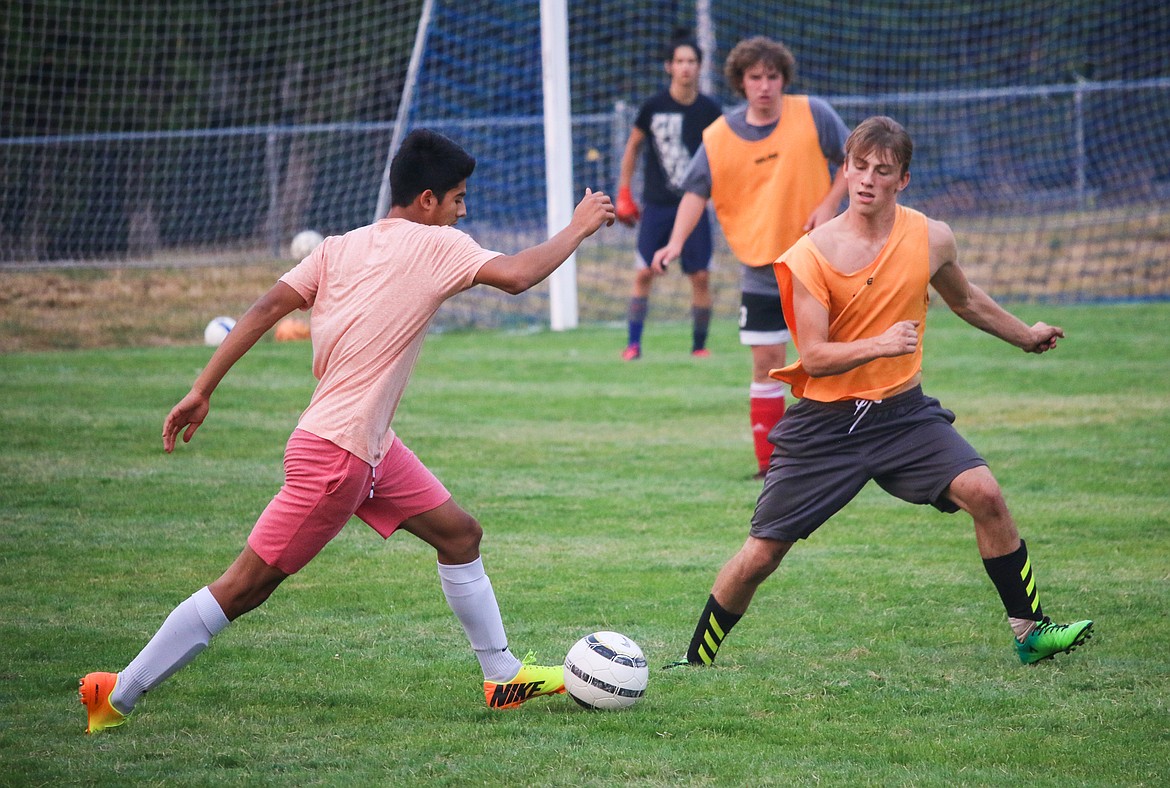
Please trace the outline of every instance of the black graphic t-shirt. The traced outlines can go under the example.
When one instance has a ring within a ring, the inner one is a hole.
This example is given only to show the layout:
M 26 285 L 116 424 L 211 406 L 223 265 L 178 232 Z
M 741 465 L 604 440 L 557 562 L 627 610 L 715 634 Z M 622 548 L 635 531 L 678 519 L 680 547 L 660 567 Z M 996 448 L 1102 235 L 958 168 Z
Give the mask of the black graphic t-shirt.
M 648 137 L 643 147 L 644 175 L 643 202 L 661 205 L 677 205 L 683 194 L 683 178 L 693 155 L 702 143 L 702 131 L 722 114 L 720 106 L 708 96 L 701 93 L 691 105 L 683 105 L 675 101 L 666 89 L 647 100 L 640 109 L 634 125 Z

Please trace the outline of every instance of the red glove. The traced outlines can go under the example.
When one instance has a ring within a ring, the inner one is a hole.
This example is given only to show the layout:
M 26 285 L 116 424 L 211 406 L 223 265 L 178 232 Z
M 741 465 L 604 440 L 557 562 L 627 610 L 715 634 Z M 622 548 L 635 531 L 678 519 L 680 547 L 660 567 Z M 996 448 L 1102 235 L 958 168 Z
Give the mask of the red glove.
M 619 188 L 618 197 L 616 207 L 616 218 L 622 223 L 628 226 L 632 226 L 640 219 L 640 211 L 637 205 L 634 201 L 629 186 L 624 186 Z

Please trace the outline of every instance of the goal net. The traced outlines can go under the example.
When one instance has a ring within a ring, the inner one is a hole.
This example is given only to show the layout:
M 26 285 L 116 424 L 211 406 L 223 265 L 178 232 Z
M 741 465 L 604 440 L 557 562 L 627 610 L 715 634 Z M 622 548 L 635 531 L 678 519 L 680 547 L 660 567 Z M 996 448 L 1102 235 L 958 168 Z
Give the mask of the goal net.
M 319 3 L 51 0 L 5 3 L 0 52 L 0 269 L 38 265 L 234 265 L 286 259 L 290 237 L 305 228 L 336 234 L 372 221 L 396 125 L 435 127 L 477 156 L 464 228 L 488 247 L 511 253 L 547 235 L 539 0 L 433 0 L 421 34 L 424 0 L 340 0 Z M 1144 299 L 1170 297 L 1170 7 L 1160 1 L 1012 0 L 903 2 L 662 0 L 569 0 L 568 38 L 571 90 L 572 184 L 555 183 L 579 196 L 587 186 L 613 193 L 624 143 L 638 104 L 665 84 L 661 47 L 678 26 L 695 29 L 706 51 L 704 85 L 727 107 L 737 102 L 720 75 L 723 58 L 739 39 L 760 33 L 786 42 L 797 56 L 797 78 L 789 90 L 826 97 L 850 126 L 871 114 L 889 114 L 905 124 L 917 142 L 907 203 L 953 224 L 970 277 L 1000 298 L 1058 300 Z M 634 230 L 616 226 L 591 237 L 577 256 L 578 302 L 583 323 L 622 320 L 634 264 Z M 546 286 L 516 299 L 477 288 L 443 307 L 441 326 L 544 324 L 549 318 Z M 713 273 L 717 316 L 732 316 L 737 308 L 737 263 L 720 245 Z M 651 304 L 653 319 L 685 319 L 689 290 L 677 274 L 658 283 Z

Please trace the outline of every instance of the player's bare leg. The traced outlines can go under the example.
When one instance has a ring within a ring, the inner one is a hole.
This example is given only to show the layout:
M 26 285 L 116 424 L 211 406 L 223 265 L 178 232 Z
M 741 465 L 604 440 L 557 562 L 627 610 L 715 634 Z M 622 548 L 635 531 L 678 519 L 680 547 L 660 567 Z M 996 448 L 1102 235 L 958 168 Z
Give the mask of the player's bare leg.
M 977 544 L 981 558 L 988 559 L 1012 553 L 1020 547 L 1020 536 L 1003 496 L 1001 488 L 989 469 L 984 465 L 963 472 L 953 480 L 948 490 L 948 495 L 952 501 L 973 518 Z
M 723 608 L 736 615 L 742 616 L 747 610 L 759 586 L 776 570 L 793 543 L 749 536 L 743 546 L 721 569 L 717 576 L 711 593 Z
M 776 570 L 793 543 L 749 536 L 742 548 L 724 565 L 718 574 L 705 608 L 700 616 L 685 657 L 666 666 L 670 668 L 686 665 L 711 665 L 723 640 L 747 610 L 758 587 Z
M 245 547 L 233 563 L 219 578 L 208 586 L 227 619 L 233 621 L 262 604 L 289 575 L 285 572 L 264 562 L 249 545 Z
M 948 490 L 949 498 L 973 517 L 978 548 L 985 567 L 1003 601 L 1013 633 L 1018 657 L 1025 664 L 1032 664 L 1075 649 L 1091 637 L 1093 621 L 1087 619 L 1068 624 L 1056 624 L 1043 614 L 1038 590 L 1026 544 L 1020 537 L 1003 496 L 1000 486 L 986 466 L 966 470 L 953 480 Z

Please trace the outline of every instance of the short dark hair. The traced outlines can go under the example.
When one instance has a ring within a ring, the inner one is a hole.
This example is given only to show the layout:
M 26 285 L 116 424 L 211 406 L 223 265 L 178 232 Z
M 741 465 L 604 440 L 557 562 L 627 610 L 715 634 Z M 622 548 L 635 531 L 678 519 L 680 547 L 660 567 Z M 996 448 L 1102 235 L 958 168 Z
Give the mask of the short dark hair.
M 872 116 L 860 122 L 847 139 L 845 145 L 846 158 L 863 157 L 875 152 L 888 152 L 903 174 L 908 173 L 913 153 L 913 143 L 911 137 L 902 125 L 888 116 Z
M 696 40 L 689 29 L 685 28 L 677 28 L 673 33 L 663 52 L 665 62 L 671 62 L 674 58 L 677 49 L 684 46 L 691 48 L 695 53 L 698 61 L 701 65 L 703 58 L 703 54 Z
M 763 36 L 755 36 L 739 42 L 728 55 L 724 68 L 724 74 L 729 87 L 736 95 L 744 97 L 743 80 L 745 72 L 760 63 L 779 72 L 783 78 L 786 91 L 795 78 L 796 60 L 790 49 L 782 43 Z
M 391 163 L 389 178 L 391 190 L 391 204 L 396 207 L 406 207 L 429 188 L 440 201 L 450 191 L 471 175 L 476 165 L 476 159 L 459 145 L 440 133 L 427 129 L 420 128 L 410 132 L 402 142 Z

